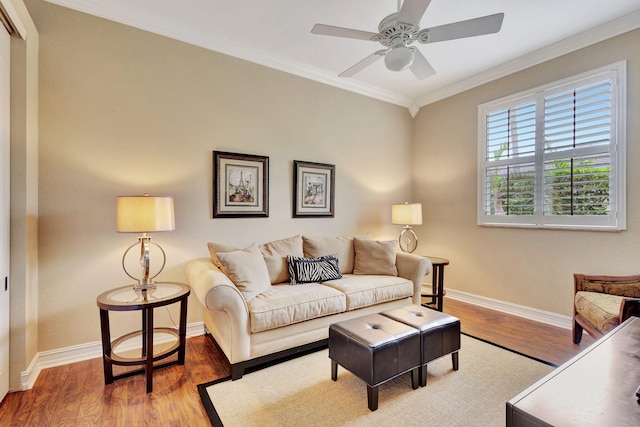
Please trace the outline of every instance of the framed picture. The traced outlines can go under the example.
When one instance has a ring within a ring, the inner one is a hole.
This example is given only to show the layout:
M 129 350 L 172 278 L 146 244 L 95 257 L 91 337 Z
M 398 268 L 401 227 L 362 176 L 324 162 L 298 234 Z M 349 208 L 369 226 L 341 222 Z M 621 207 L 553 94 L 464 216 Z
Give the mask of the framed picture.
M 268 178 L 269 158 L 264 156 L 249 155 L 217 151 L 213 151 L 213 217 L 268 217 L 269 204 L 268 193 L 269 187 Z
M 294 160 L 293 185 L 293 217 L 334 217 L 335 165 L 300 161 Z

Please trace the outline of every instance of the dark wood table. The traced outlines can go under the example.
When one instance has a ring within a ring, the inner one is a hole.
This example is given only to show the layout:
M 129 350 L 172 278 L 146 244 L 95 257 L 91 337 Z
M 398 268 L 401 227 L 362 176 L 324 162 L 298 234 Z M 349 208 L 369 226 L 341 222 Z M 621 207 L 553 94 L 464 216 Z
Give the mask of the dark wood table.
M 506 403 L 506 425 L 515 427 L 550 426 L 640 426 L 640 403 L 637 402 L 636 391 L 640 383 L 640 318 L 632 317 L 588 348 Z
M 443 312 L 443 299 L 446 293 L 444 289 L 444 270 L 445 266 L 449 265 L 449 260 L 437 257 L 427 256 L 427 257 L 431 262 L 433 267 L 432 276 L 432 293 L 422 293 L 421 296 L 427 298 L 431 298 L 432 303 L 422 304 L 425 306 L 434 306 L 439 311 Z
M 152 392 L 152 376 L 154 367 L 157 369 L 178 364 L 184 366 L 186 342 L 186 331 L 187 303 L 191 288 L 185 284 L 174 282 L 156 282 L 155 289 L 147 291 L 135 291 L 133 285 L 120 287 L 103 293 L 97 297 L 97 304 L 100 310 L 105 384 L 111 384 L 114 380 L 142 373 L 146 373 L 146 393 Z M 128 333 L 111 341 L 109 317 L 109 311 L 133 311 L 139 309 L 142 313 L 142 330 Z M 180 319 L 178 328 L 164 327 L 154 327 L 153 309 L 180 302 Z M 116 352 L 119 346 L 139 336 L 141 337 L 141 349 L 139 357 L 122 355 Z M 154 354 L 154 333 L 168 334 L 176 338 L 176 343 L 167 349 Z M 113 375 L 113 365 L 130 366 L 142 365 L 143 368 L 117 375 Z M 164 359 L 175 353 L 179 354 L 176 360 L 154 366 L 154 362 Z

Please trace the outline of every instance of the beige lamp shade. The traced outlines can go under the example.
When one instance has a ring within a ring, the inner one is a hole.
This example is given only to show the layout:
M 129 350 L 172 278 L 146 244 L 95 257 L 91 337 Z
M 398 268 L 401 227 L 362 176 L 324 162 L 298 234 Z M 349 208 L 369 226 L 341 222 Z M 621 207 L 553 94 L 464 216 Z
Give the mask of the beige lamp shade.
M 145 195 L 141 196 L 117 196 L 117 221 L 116 228 L 118 232 L 122 232 L 143 233 L 161 231 L 171 231 L 175 230 L 174 210 L 173 198 L 168 196 L 154 196 Z
M 422 203 L 410 203 L 406 202 L 402 204 L 392 204 L 392 224 L 401 225 L 422 225 Z

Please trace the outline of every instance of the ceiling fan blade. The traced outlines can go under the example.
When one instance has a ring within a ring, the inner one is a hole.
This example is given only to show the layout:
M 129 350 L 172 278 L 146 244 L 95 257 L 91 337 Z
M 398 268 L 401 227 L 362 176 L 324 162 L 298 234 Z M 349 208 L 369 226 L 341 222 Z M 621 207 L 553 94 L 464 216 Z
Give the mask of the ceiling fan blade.
M 357 73 L 361 71 L 370 65 L 374 63 L 385 55 L 388 49 L 384 49 L 375 52 L 365 58 L 351 67 L 339 74 L 339 77 L 351 77 Z
M 421 30 L 417 39 L 422 43 L 431 43 L 456 39 L 495 33 L 500 31 L 504 16 L 504 12 L 491 15 L 453 23 Z
M 420 21 L 431 1 L 432 0 L 404 0 L 401 8 L 398 14 L 397 20 L 400 22 L 409 24 L 418 25 Z
M 322 24 L 315 24 L 311 31 L 312 34 L 324 35 L 347 38 L 365 40 L 373 40 L 373 37 L 378 35 L 376 33 L 359 30 L 340 27 L 333 26 Z
M 415 48 L 411 48 L 414 53 L 414 59 L 410 69 L 415 76 L 418 80 L 422 80 L 435 74 L 436 72 L 424 56 L 419 50 Z

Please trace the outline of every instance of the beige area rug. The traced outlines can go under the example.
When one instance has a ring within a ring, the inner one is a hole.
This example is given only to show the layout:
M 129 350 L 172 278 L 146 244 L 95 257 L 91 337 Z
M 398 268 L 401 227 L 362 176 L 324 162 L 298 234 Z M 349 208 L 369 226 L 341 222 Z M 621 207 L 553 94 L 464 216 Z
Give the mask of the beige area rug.
M 463 335 L 459 359 L 459 371 L 453 371 L 451 356 L 446 356 L 429 364 L 427 386 L 412 390 L 409 374 L 405 374 L 380 386 L 378 410 L 372 412 L 368 409 L 365 383 L 340 366 L 338 370 L 338 379 L 335 383 L 330 377 L 330 360 L 326 349 L 251 373 L 236 381 L 225 380 L 199 386 L 201 397 L 214 426 L 401 426 L 504 426 L 507 401 L 553 370 L 553 367 L 482 341 Z

